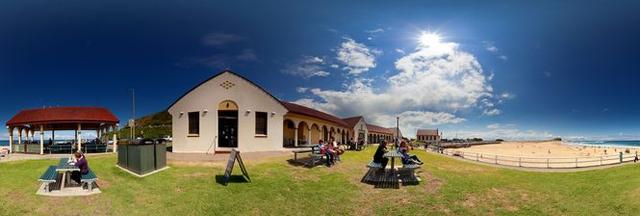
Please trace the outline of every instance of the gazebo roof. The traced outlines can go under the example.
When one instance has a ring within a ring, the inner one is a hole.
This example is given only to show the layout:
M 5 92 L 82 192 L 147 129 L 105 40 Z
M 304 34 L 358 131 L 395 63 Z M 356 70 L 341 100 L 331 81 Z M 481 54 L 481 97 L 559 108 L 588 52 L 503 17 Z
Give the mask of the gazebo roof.
M 117 124 L 119 121 L 115 115 L 105 108 L 97 107 L 49 107 L 51 108 L 46 108 L 23 110 L 18 113 L 5 123 L 8 126 L 34 125 L 47 124 L 69 124 L 76 123 L 99 124 L 103 123 L 108 124 Z

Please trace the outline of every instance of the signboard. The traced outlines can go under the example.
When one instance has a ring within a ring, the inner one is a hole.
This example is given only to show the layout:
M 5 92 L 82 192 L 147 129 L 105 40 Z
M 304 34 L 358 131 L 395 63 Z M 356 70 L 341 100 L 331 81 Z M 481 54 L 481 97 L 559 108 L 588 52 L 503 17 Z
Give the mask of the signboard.
M 237 160 L 242 172 L 244 177 L 250 182 L 251 181 L 247 171 L 244 165 L 240 155 L 240 152 L 233 148 L 230 154 L 226 169 L 224 174 L 223 183 L 226 186 L 228 182 L 230 177 L 236 160 Z

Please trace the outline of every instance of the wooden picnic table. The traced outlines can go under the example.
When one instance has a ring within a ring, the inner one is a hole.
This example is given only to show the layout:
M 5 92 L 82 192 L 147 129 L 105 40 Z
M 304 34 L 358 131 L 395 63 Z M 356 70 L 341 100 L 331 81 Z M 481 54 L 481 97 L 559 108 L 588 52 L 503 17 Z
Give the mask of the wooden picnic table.
M 69 175 L 68 177 L 67 172 L 78 171 L 80 171 L 80 169 L 74 165 L 69 164 L 69 158 L 61 158 L 57 167 L 56 168 L 56 172 L 62 172 L 62 178 L 61 187 L 60 185 L 61 191 L 65 186 L 66 182 L 68 182 Z

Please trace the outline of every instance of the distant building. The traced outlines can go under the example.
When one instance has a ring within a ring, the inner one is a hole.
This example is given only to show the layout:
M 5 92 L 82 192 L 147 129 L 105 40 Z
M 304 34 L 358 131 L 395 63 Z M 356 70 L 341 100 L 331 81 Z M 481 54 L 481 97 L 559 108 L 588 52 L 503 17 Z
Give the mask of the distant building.
M 376 125 L 370 124 L 366 124 L 369 133 L 368 138 L 369 142 L 367 143 L 379 143 L 382 141 L 392 142 L 395 138 L 394 133 L 395 129 L 387 128 Z
M 438 129 L 418 129 L 417 132 L 416 139 L 419 141 L 427 142 L 428 143 L 432 143 L 439 142 L 441 138 Z

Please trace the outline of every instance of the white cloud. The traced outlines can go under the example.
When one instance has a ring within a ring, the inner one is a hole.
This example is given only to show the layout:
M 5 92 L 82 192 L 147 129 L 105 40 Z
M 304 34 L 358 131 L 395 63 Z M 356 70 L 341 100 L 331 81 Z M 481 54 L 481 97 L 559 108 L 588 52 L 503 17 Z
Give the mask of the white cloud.
M 421 45 L 414 51 L 398 59 L 395 63 L 397 73 L 391 75 L 382 83 L 376 82 L 376 89 L 372 84 L 372 80 L 359 76 L 349 80 L 344 83 L 345 88 L 341 90 L 332 90 L 315 88 L 309 90 L 313 97 L 300 99 L 295 102 L 341 116 L 348 116 L 365 114 L 368 122 L 388 127 L 395 125 L 395 116 L 401 116 L 401 128 L 405 134 L 413 134 L 419 128 L 445 124 L 456 124 L 466 120 L 456 115 L 459 111 L 477 108 L 487 109 L 490 114 L 499 114 L 499 110 L 495 106 L 493 90 L 480 64 L 473 55 L 460 49 L 458 44 L 447 42 L 437 44 Z M 347 47 L 354 47 L 355 41 L 349 39 L 344 43 L 352 43 Z M 369 66 L 376 66 L 372 59 Z
M 299 93 L 303 93 L 307 92 L 308 88 L 304 87 L 299 87 L 295 90 Z
M 339 68 L 339 65 L 335 64 L 331 64 L 330 67 L 333 68 Z
M 397 48 L 396 47 L 395 51 L 400 54 L 403 54 L 404 56 L 405 52 L 405 51 L 401 49 Z
M 483 41 L 483 45 L 484 44 L 486 50 L 490 52 L 494 52 L 494 53 L 499 51 L 499 49 L 492 43 L 494 42 L 488 41 Z
M 312 56 L 304 56 L 299 60 L 292 64 L 287 65 L 282 71 L 284 73 L 297 76 L 300 76 L 304 78 L 309 78 L 317 76 L 322 77 L 330 75 L 330 73 L 324 70 L 324 66 L 325 62 L 323 58 Z
M 494 44 L 494 42 L 490 41 L 483 41 L 483 43 L 485 50 L 486 50 L 496 55 L 497 55 L 498 58 L 502 60 L 508 60 L 508 57 L 500 52 L 500 48 L 499 50 Z
M 205 36 L 202 40 L 203 44 L 210 46 L 219 46 L 243 40 L 245 38 L 234 34 L 224 33 L 218 32 L 216 33 L 210 33 Z
M 236 56 L 236 57 L 238 60 L 247 61 L 259 61 L 255 52 L 253 49 L 244 49 L 241 53 Z
M 500 115 L 502 112 L 502 111 L 496 108 L 491 108 L 493 109 L 486 109 L 483 111 L 483 115 L 492 116 Z
M 369 48 L 365 45 L 357 42 L 350 38 L 345 38 L 345 40 L 340 46 L 337 51 L 337 55 L 336 59 L 345 65 L 342 69 L 348 71 L 349 74 L 353 75 L 357 75 L 367 71 L 372 68 L 376 67 L 375 57 L 381 53 L 381 51 Z
M 381 28 L 377 28 L 375 29 L 364 31 L 367 33 L 373 34 L 376 33 L 380 33 L 384 32 L 384 29 Z

